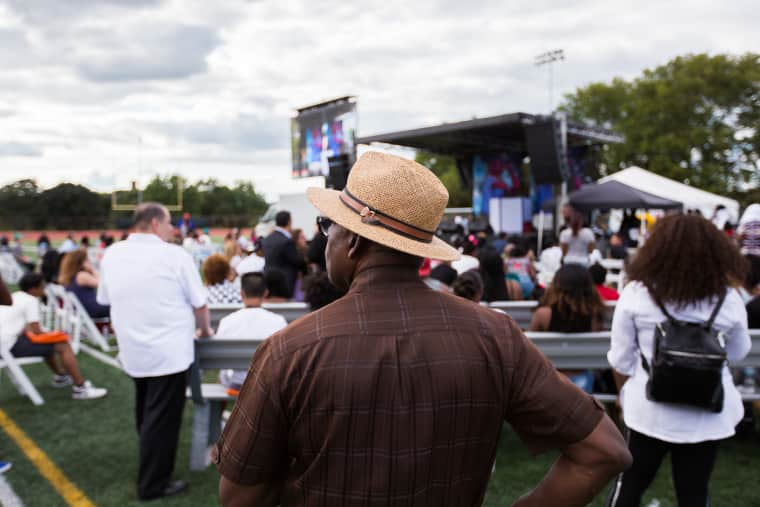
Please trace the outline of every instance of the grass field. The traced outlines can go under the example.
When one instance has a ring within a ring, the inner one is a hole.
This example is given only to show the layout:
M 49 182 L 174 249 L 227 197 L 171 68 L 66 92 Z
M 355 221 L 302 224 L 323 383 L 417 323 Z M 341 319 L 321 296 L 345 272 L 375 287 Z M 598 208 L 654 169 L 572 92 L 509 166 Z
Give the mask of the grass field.
M 85 355 L 79 354 L 83 370 L 94 383 L 108 387 L 111 391 L 105 399 L 88 402 L 76 402 L 70 399 L 69 389 L 57 390 L 46 386 L 50 376 L 42 364 L 25 367 L 47 402 L 38 408 L 18 395 L 7 377 L 0 382 L 0 406 L 22 428 L 65 474 L 97 506 L 137 506 L 134 488 L 137 465 L 137 439 L 134 427 L 132 382 L 124 374 Z M 754 489 L 760 469 L 760 440 L 754 435 L 748 438 L 731 440 L 722 448 L 712 485 L 715 505 L 760 506 L 760 494 Z M 550 465 L 553 456 L 547 455 L 536 458 L 529 455 L 512 432 L 505 428 L 496 461 L 496 470 L 492 477 L 484 505 L 491 507 L 508 505 L 537 482 Z M 8 437 L 2 432 L 0 456 L 13 461 L 14 467 L 5 477 L 28 507 L 66 506 L 63 500 Z M 213 466 L 202 472 L 191 472 L 187 469 L 192 407 L 187 403 L 175 476 L 191 481 L 191 488 L 188 494 L 150 504 L 168 506 L 218 506 L 216 489 L 218 476 Z M 646 499 L 657 498 L 662 507 L 675 506 L 669 475 L 669 467 L 666 463 Z M 604 505 L 604 494 L 591 505 L 600 506 Z

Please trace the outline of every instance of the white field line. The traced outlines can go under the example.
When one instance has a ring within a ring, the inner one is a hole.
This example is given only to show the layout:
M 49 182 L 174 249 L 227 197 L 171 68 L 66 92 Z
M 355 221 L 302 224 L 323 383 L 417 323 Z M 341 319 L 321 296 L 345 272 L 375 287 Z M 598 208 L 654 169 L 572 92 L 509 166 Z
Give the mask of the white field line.
M 4 477 L 0 475 L 0 504 L 4 507 L 23 507 L 24 505 L 21 500 Z M 10 473 L 13 473 L 11 469 Z

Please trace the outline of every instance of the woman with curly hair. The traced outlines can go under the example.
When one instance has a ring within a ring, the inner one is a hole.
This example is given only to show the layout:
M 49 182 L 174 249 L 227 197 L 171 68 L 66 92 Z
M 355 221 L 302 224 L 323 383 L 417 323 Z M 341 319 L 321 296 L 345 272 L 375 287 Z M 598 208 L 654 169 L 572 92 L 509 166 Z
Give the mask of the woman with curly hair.
M 679 506 L 709 505 L 709 482 L 720 441 L 734 435 L 736 425 L 743 417 L 742 399 L 733 382 L 727 365 L 723 365 L 721 381 L 724 397 L 721 412 L 714 412 L 694 406 L 654 401 L 647 396 L 647 383 L 650 377 L 643 363 L 652 364 L 655 329 L 670 316 L 677 321 L 705 324 L 718 308 L 712 327 L 721 333 L 728 362 L 736 361 L 747 355 L 751 345 L 747 327 L 747 314 L 741 297 L 736 289 L 743 282 L 746 264 L 737 247 L 709 221 L 697 215 L 673 215 L 661 219 L 654 227 L 648 240 L 635 256 L 627 271 L 630 282 L 621 293 L 612 322 L 611 345 L 607 358 L 613 368 L 620 393 L 623 419 L 628 430 L 629 448 L 634 458 L 633 465 L 619 477 L 611 493 L 608 506 L 639 506 L 644 491 L 648 488 L 665 456 L 670 453 L 673 481 Z
M 209 304 L 242 304 L 242 300 L 240 294 L 240 288 L 233 283 L 230 279 L 234 276 L 234 272 L 224 255 L 220 254 L 212 254 L 206 260 L 203 265 L 202 270 L 204 280 L 207 286 Z

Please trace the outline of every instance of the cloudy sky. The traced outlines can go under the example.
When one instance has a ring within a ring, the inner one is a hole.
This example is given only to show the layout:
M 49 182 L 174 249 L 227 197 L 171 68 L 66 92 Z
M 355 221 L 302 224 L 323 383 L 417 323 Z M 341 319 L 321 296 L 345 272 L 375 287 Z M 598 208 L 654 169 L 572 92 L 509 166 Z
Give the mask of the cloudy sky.
M 347 1 L 139 0 L 0 0 L 0 184 L 32 176 L 44 187 L 71 180 L 104 191 L 146 181 L 155 174 L 179 173 L 192 180 L 214 176 L 225 182 L 248 178 L 267 194 L 290 188 L 289 118 L 296 107 L 347 94 L 357 95 L 360 136 L 516 111 L 545 112 L 549 109 L 547 69 L 533 66 L 534 55 L 562 47 L 568 58 L 555 67 L 555 98 L 589 82 L 636 75 L 675 56 L 691 52 L 738 53 L 760 49 L 760 15 L 755 0 L 676 0 L 529 0 Z

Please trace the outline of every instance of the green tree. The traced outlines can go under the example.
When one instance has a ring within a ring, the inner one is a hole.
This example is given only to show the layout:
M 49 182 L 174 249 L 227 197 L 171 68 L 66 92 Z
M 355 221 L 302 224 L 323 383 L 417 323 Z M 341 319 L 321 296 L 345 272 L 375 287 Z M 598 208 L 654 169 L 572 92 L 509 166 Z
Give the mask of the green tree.
M 142 200 L 158 202 L 166 205 L 177 204 L 178 198 L 178 188 L 180 184 L 180 177 L 176 175 L 162 177 L 157 175 L 146 186 L 142 192 Z
M 44 214 L 46 227 L 59 229 L 100 228 L 107 227 L 109 220 L 110 200 L 107 194 L 99 194 L 81 185 L 68 183 L 63 183 L 42 192 L 39 197 L 39 207 Z
M 23 179 L 0 188 L 0 214 L 4 227 L 24 229 L 37 227 L 40 223 L 41 211 L 38 205 L 39 204 L 40 190 L 36 182 L 31 179 Z
M 625 143 L 608 146 L 600 153 L 609 173 L 634 164 L 668 177 L 711 191 L 726 194 L 760 185 L 760 85 L 760 54 L 750 53 L 741 56 L 696 54 L 678 57 L 655 69 L 645 70 L 641 76 L 630 81 L 617 78 L 608 83 L 593 83 L 567 95 L 561 109 L 572 119 L 615 130 L 625 136 Z
M 449 192 L 449 200 L 448 207 L 469 207 L 472 203 L 472 192 L 462 187 L 455 159 L 449 156 L 444 156 L 422 151 L 418 151 L 414 160 L 430 169 L 440 179 Z

